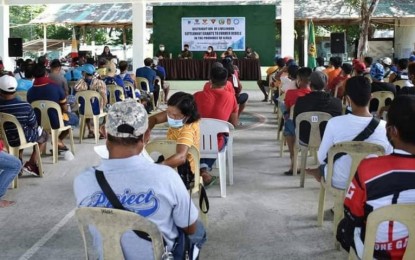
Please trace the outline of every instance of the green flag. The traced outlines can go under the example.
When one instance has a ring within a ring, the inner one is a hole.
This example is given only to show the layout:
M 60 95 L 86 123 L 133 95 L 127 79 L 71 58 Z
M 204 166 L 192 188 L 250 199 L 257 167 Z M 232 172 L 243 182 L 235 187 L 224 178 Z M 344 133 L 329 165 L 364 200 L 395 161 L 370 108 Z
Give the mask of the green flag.
M 308 62 L 307 66 L 312 69 L 313 69 L 316 67 L 316 63 L 317 51 L 315 43 L 314 25 L 312 21 L 313 20 L 310 20 L 309 27 L 308 49 Z

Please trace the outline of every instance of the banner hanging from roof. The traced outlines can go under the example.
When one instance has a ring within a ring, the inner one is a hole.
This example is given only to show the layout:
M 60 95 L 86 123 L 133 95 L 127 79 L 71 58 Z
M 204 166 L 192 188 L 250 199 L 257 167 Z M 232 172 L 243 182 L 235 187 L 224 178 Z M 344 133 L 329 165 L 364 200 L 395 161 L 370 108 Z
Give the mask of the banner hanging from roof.
M 188 43 L 190 51 L 206 51 L 209 46 L 213 46 L 215 51 L 225 51 L 228 47 L 232 47 L 234 51 L 245 51 L 245 17 L 183 17 L 181 26 L 182 30 L 182 46 Z

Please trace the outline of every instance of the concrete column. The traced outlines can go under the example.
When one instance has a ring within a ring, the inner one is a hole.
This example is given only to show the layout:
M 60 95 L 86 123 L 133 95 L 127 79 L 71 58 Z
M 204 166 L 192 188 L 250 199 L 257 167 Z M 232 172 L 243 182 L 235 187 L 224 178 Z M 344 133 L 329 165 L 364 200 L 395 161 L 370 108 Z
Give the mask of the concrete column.
M 47 52 L 47 26 L 45 23 L 43 26 L 44 39 L 43 37 L 43 54 L 44 56 Z
M 142 0 L 144 1 L 136 2 L 132 3 L 132 11 L 133 15 L 132 19 L 133 41 L 132 45 L 133 63 L 133 71 L 140 67 L 144 66 L 144 62 L 146 46 L 146 1 Z
M 5 2 L 1 1 L 0 2 L 0 35 L 3 37 L 0 37 L 0 55 L 2 58 L 5 69 L 5 70 L 12 71 L 14 68 L 14 63 L 13 59 L 8 57 L 8 38 L 10 37 L 9 20 L 9 6 L 3 3 Z
M 294 0 L 283 0 L 285 1 L 281 1 L 281 57 L 288 56 L 294 57 L 294 17 L 295 19 L 294 12 Z
M 308 53 L 309 49 L 308 44 L 309 33 L 308 29 L 308 20 L 305 20 L 304 25 L 304 38 L 303 42 L 304 54 L 304 66 L 307 66 L 308 64 Z

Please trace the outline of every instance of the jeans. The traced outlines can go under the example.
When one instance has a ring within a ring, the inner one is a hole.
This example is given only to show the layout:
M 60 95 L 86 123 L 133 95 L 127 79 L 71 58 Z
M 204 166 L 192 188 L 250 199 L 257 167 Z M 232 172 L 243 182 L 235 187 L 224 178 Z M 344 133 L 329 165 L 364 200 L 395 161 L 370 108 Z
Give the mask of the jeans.
M 190 242 L 190 246 L 193 250 L 194 246 L 195 246 L 200 250 L 205 242 L 206 242 L 206 231 L 201 221 L 197 220 L 196 223 L 196 230 L 194 234 L 190 235 L 189 236 Z M 179 235 L 174 249 L 173 254 L 175 260 L 180 260 L 184 259 L 185 243 L 185 235 L 181 229 L 179 229 Z M 193 252 L 195 251 L 191 251 L 190 253 L 189 251 L 189 259 L 193 259 Z
M 22 167 L 21 161 L 16 157 L 7 153 L 3 152 L 0 152 L 0 198 L 5 195 L 6 192 L 8 187 L 13 180 L 19 173 Z
M 79 122 L 79 119 L 75 113 L 71 112 L 69 112 L 68 115 L 69 119 L 68 121 L 64 121 L 64 125 L 66 126 L 71 125 L 69 126 L 74 126 L 74 127 L 78 126 Z

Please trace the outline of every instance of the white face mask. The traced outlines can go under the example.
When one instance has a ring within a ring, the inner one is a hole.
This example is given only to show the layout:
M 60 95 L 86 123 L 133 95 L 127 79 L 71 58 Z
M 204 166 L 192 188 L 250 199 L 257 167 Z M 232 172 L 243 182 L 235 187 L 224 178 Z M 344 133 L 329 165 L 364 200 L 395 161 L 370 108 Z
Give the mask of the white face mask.
M 176 119 L 170 118 L 167 114 L 167 118 L 169 126 L 173 128 L 179 128 L 183 127 L 184 123 L 183 124 L 183 119 Z
M 210 49 L 208 49 L 207 52 L 210 53 L 213 51 Z
M 161 50 L 159 51 L 164 51 L 166 49 L 163 47 L 158 48 Z

